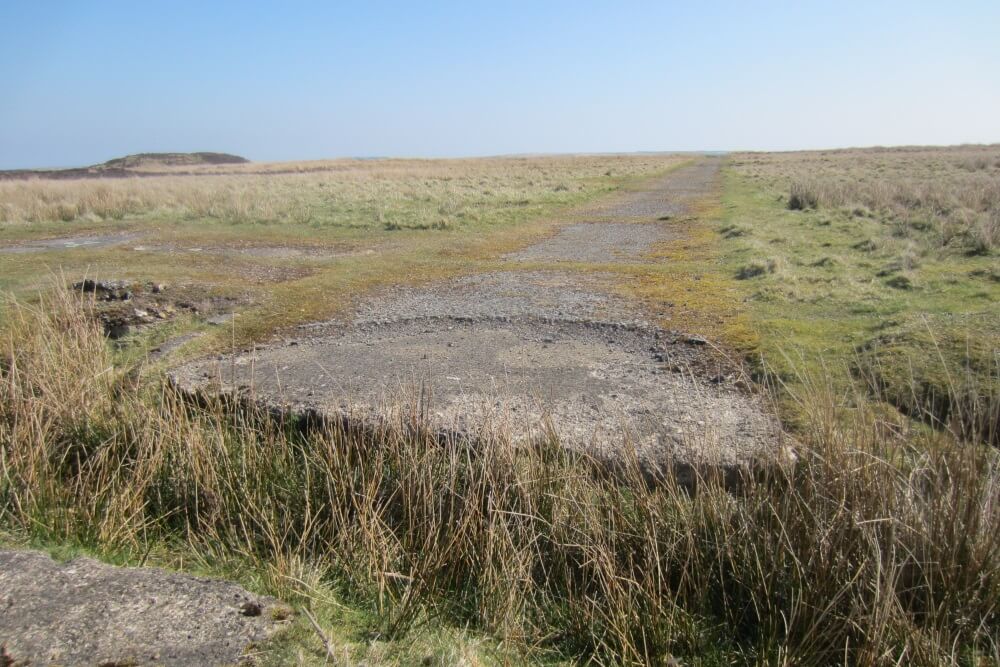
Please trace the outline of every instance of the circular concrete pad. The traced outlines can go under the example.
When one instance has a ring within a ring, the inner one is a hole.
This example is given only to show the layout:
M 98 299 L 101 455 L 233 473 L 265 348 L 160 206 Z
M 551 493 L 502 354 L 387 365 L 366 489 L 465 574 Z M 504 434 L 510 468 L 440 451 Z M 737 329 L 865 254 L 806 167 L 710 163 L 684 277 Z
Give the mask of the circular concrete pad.
M 562 445 L 615 461 L 634 451 L 645 468 L 678 472 L 741 467 L 783 455 L 782 430 L 759 398 L 738 387 L 738 369 L 711 351 L 706 340 L 657 329 L 645 319 L 665 314 L 645 311 L 616 287 L 623 277 L 606 271 L 514 270 L 471 275 L 431 285 L 392 288 L 359 302 L 351 320 L 302 325 L 300 338 L 246 352 L 188 364 L 171 374 L 177 385 L 190 393 L 245 393 L 270 406 L 301 414 L 319 414 L 364 426 L 382 422 L 401 413 L 420 420 L 433 431 L 474 437 L 501 431 L 522 442 L 555 436 Z M 641 261 L 655 241 L 684 231 L 664 220 L 712 191 L 720 168 L 718 159 L 703 159 L 663 177 L 649 190 L 628 193 L 582 214 L 581 223 L 566 225 L 554 236 L 509 257 L 529 260 L 626 263 Z
M 401 409 L 422 417 L 432 430 L 473 436 L 500 428 L 522 441 L 547 437 L 554 432 L 562 445 L 603 458 L 618 458 L 633 447 L 645 467 L 659 469 L 705 465 L 726 467 L 742 466 L 773 453 L 782 430 L 756 398 L 741 391 L 718 368 L 712 372 L 707 354 L 684 338 L 647 328 L 590 322 L 522 320 L 421 318 L 402 322 L 362 324 L 336 333 L 183 367 L 174 373 L 175 380 L 187 390 L 202 392 L 245 391 L 271 405 L 293 410 L 372 422 Z

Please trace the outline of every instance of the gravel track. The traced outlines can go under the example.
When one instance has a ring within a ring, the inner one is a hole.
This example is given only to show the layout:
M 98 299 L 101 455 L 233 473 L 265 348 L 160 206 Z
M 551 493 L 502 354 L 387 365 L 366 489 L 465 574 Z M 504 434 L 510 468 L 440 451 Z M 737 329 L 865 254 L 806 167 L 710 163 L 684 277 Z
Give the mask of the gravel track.
M 522 441 L 541 437 L 551 426 L 565 445 L 613 460 L 634 447 L 646 469 L 673 470 L 685 476 L 709 466 L 730 470 L 785 453 L 780 426 L 759 398 L 747 392 L 738 369 L 714 353 L 705 339 L 654 327 L 646 313 L 614 291 L 613 274 L 551 270 L 511 271 L 467 276 L 429 286 L 389 289 L 362 302 L 348 322 L 305 325 L 297 338 L 246 352 L 184 365 L 171 375 L 180 387 L 193 392 L 248 392 L 264 403 L 294 412 L 345 417 L 367 424 L 399 411 L 418 410 L 430 427 L 451 433 L 473 434 L 500 424 Z M 554 236 L 514 255 L 511 259 L 641 262 L 648 246 L 669 234 L 683 234 L 683 228 L 658 219 L 684 214 L 693 202 L 713 192 L 720 160 L 707 158 L 669 174 L 644 191 L 628 193 L 579 214 L 588 221 L 569 224 Z
M 719 165 L 719 159 L 705 159 L 671 172 L 643 191 L 629 192 L 578 213 L 582 221 L 564 226 L 552 237 L 522 250 L 507 255 L 507 259 L 515 261 L 538 262 L 631 263 L 652 261 L 647 256 L 656 243 L 676 238 L 682 233 L 671 220 L 688 211 L 691 205 L 711 191 L 717 181 Z
M 748 392 L 738 368 L 713 351 L 706 338 L 658 328 L 649 322 L 660 313 L 647 313 L 618 293 L 612 272 L 558 270 L 559 263 L 643 263 L 656 242 L 683 235 L 681 216 L 715 187 L 720 160 L 707 157 L 666 176 L 642 191 L 626 193 L 580 212 L 552 237 L 507 257 L 514 267 L 521 262 L 552 263 L 553 269 L 481 273 L 418 288 L 390 288 L 363 301 L 349 320 L 303 326 L 297 338 L 226 356 L 200 360 L 175 369 L 170 377 L 183 390 L 198 394 L 246 392 L 265 405 L 299 414 L 316 414 L 367 426 L 400 416 L 420 417 L 430 429 L 472 437 L 500 428 L 524 444 L 556 433 L 561 444 L 615 464 L 631 451 L 649 475 L 673 474 L 681 484 L 694 485 L 699 475 L 715 472 L 730 478 L 758 464 L 794 457 L 778 423 L 760 397 Z M 0 551 L 0 640 L 13 660 L 65 664 L 234 664 L 244 658 L 246 649 L 270 635 L 274 625 L 274 600 L 253 596 L 236 585 L 146 568 L 114 568 L 86 558 L 59 564 L 40 553 Z M 135 237 L 116 236 L 50 240 L 0 252 L 25 252 L 120 243 Z M 309 255 L 304 249 L 241 248 L 229 252 L 272 259 Z

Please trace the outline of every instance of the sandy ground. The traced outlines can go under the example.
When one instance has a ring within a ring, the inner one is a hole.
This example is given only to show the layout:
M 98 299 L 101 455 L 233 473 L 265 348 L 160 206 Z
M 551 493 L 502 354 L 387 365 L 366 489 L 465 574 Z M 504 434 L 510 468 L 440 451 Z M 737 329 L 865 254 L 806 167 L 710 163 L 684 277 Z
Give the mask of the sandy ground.
M 528 441 L 554 431 L 564 445 L 612 460 L 633 449 L 646 469 L 692 472 L 710 466 L 737 469 L 784 451 L 780 426 L 757 397 L 746 392 L 738 370 L 719 360 L 705 339 L 656 328 L 638 306 L 615 294 L 612 276 L 602 273 L 554 270 L 506 271 L 468 276 L 427 287 L 390 289 L 362 303 L 347 323 L 319 323 L 302 327 L 299 337 L 245 352 L 185 365 L 172 374 L 179 387 L 200 392 L 246 391 L 269 405 L 371 422 L 396 409 L 419 411 L 433 429 L 470 435 L 500 425 Z M 683 232 L 679 224 L 664 221 L 684 213 L 716 185 L 719 161 L 707 158 L 667 175 L 649 190 L 628 193 L 580 213 L 553 236 L 509 256 L 514 267 L 522 261 L 560 263 L 649 262 L 648 249 L 658 241 Z

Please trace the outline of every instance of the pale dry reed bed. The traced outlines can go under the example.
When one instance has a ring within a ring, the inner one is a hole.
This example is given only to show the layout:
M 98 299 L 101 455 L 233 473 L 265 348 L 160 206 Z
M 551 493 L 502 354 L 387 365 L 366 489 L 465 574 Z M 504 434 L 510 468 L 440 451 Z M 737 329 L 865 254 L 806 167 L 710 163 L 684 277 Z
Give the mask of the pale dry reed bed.
M 560 156 L 549 157 L 448 160 L 347 160 L 298 163 L 275 163 L 217 166 L 187 169 L 188 174 L 76 180 L 44 179 L 0 181 L 0 223 L 93 222 L 148 216 L 187 219 L 214 219 L 232 223 L 307 224 L 323 226 L 427 228 L 474 223 L 500 209 L 525 207 L 545 203 L 565 203 L 585 192 L 602 189 L 603 183 L 664 169 L 679 161 L 675 156 Z
M 758 178 L 783 181 L 788 193 L 787 204 L 790 209 L 848 209 L 853 215 L 881 217 L 889 225 L 893 236 L 914 239 L 921 245 L 932 248 L 954 248 L 971 253 L 986 253 L 1000 245 L 1000 145 L 929 148 L 862 149 L 795 153 L 747 154 L 740 158 L 740 168 Z
M 140 556 L 164 544 L 181 558 L 254 573 L 264 588 L 325 617 L 329 596 L 367 610 L 380 642 L 403 642 L 437 624 L 469 625 L 519 648 L 526 660 L 568 658 L 600 664 L 662 664 L 671 654 L 689 664 L 983 665 L 1000 660 L 1000 471 L 995 450 L 934 435 L 896 437 L 860 401 L 851 409 L 819 383 L 799 397 L 808 416 L 801 462 L 795 469 L 761 475 L 733 496 L 707 481 L 693 498 L 666 480 L 655 488 L 641 483 L 639 473 L 613 480 L 553 446 L 518 451 L 503 432 L 488 433 L 475 447 L 431 439 L 410 424 L 389 425 L 378 433 L 301 433 L 247 409 L 191 407 L 158 383 L 143 384 L 134 368 L 118 367 L 84 306 L 60 292 L 37 307 L 10 305 L 0 351 L 0 524 L 6 533 Z M 324 652 L 315 639 L 300 635 L 306 651 L 321 661 Z M 358 659 L 369 641 L 342 647 Z

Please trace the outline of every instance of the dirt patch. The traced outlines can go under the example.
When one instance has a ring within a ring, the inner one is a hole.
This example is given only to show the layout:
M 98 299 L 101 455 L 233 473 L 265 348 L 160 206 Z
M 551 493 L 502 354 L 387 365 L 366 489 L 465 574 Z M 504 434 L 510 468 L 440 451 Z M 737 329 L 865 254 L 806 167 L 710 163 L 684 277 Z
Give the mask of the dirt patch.
M 13 245 L 0 246 L 0 254 L 20 254 L 81 249 L 99 249 L 114 246 L 136 240 L 142 236 L 136 233 L 122 234 L 98 235 L 63 237 L 50 239 L 27 241 Z
M 229 665 L 245 661 L 252 646 L 266 639 L 276 627 L 275 616 L 286 613 L 275 599 L 252 594 L 235 584 L 174 573 L 154 568 L 118 568 L 87 558 L 77 558 L 61 565 L 42 553 L 23 551 L 0 551 L 0 633 L 13 664 L 115 665 L 165 664 L 172 665 Z
M 248 297 L 221 296 L 209 294 L 203 287 L 196 285 L 184 285 L 170 286 L 165 284 L 122 280 L 105 280 L 85 279 L 72 284 L 70 289 L 93 297 L 93 315 L 100 321 L 107 336 L 113 339 L 119 339 L 140 328 L 166 322 L 182 314 L 201 316 L 209 320 L 232 312 L 237 308 L 248 303 Z

